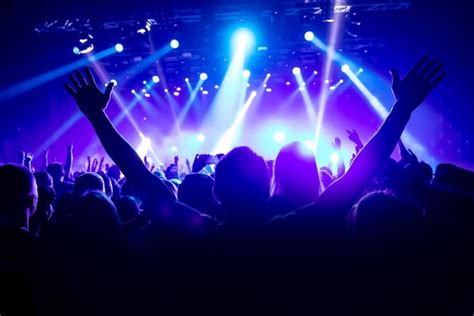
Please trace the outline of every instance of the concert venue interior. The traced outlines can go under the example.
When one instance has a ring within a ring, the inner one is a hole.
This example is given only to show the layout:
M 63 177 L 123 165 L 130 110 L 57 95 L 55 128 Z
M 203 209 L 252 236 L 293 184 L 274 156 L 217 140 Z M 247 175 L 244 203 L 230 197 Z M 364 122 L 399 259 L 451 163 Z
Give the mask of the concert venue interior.
M 21 2 L 7 1 L 6 17 L 2 21 L 3 36 L 1 101 L 2 113 L 0 159 L 7 162 L 16 158 L 20 150 L 28 151 L 39 157 L 48 148 L 52 158 L 63 159 L 63 147 L 74 143 L 78 164 L 85 165 L 87 156 L 102 157 L 104 153 L 92 131 L 63 89 L 64 78 L 72 71 L 90 63 L 103 84 L 113 80 L 117 82 L 109 112 L 117 127 L 140 153 L 157 162 L 169 163 L 176 154 L 192 160 L 195 154 L 215 150 L 223 152 L 237 145 L 248 145 L 268 159 L 273 159 L 283 143 L 294 140 L 303 141 L 311 148 L 317 148 L 319 163 L 325 165 L 331 158 L 333 137 L 345 137 L 346 129 L 356 129 L 363 139 L 368 139 L 379 125 L 392 105 L 389 70 L 394 67 L 405 73 L 409 65 L 424 54 L 432 52 L 447 66 L 449 77 L 414 116 L 403 136 L 409 148 L 415 149 L 422 159 L 433 166 L 440 162 L 449 161 L 469 168 L 473 168 L 472 109 L 461 91 L 468 91 L 469 80 L 464 79 L 472 66 L 468 61 L 472 49 L 466 43 L 468 28 L 462 14 L 463 6 L 445 6 L 429 1 L 379 0 L 341 1 L 334 11 L 329 8 L 338 1 L 266 1 L 204 2 L 181 1 L 155 4 L 140 0 L 115 5 L 113 1 L 68 2 L 30 2 L 26 11 Z M 351 154 L 350 145 L 343 141 L 341 158 L 349 161 Z M 347 63 L 349 72 L 342 71 Z
M 474 116 L 473 97 L 474 52 L 471 1 L 404 0 L 0 0 L 0 316 L 24 315 L 345 315 L 474 315 Z

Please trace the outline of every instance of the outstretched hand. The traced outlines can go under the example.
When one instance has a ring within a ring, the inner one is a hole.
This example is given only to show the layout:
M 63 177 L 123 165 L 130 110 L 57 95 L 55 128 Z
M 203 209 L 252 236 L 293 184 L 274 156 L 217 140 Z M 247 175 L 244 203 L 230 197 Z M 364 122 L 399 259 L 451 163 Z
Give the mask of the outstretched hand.
M 392 78 L 392 90 L 399 106 L 403 106 L 403 109 L 410 113 L 418 107 L 425 99 L 434 87 L 435 87 L 445 78 L 444 66 L 435 59 L 431 59 L 425 56 L 419 60 L 403 79 L 401 79 L 399 73 L 393 69 L 390 71 Z
M 89 66 L 84 69 L 86 77 L 78 70 L 76 72 L 77 80 L 72 74 L 69 78 L 70 80 L 70 84 L 65 84 L 65 88 L 73 97 L 82 113 L 89 118 L 104 110 L 109 102 L 114 83 L 110 82 L 106 87 L 105 92 L 100 91 L 96 84 Z
M 339 151 L 341 148 L 341 140 L 337 137 L 335 137 L 332 143 L 332 147 L 337 151 Z
M 351 129 L 353 130 L 346 130 L 348 134 L 348 139 L 352 142 L 357 145 L 361 145 L 362 143 L 359 135 L 355 129 Z

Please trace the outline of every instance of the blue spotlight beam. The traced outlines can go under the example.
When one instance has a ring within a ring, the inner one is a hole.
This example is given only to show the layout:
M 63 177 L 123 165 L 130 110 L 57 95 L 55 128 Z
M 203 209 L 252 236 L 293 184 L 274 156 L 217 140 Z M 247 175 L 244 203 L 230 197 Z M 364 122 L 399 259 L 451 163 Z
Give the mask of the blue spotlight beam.
M 183 108 L 179 114 L 177 120 L 178 124 L 181 125 L 184 121 L 196 97 L 200 90 L 200 89 L 204 82 L 203 80 L 199 80 L 195 88 L 193 89 L 192 90 L 189 98 L 185 104 Z M 189 82 L 186 82 L 186 83 L 191 90 L 191 86 Z
M 58 68 L 24 81 L 5 89 L 0 91 L 0 102 L 4 101 L 25 92 L 42 85 L 48 82 L 65 75 L 70 73 L 75 70 L 85 66 L 90 63 L 89 56 L 85 57 L 72 63 L 62 66 Z M 115 47 L 112 47 L 93 55 L 96 60 L 99 60 L 112 54 L 116 52 Z

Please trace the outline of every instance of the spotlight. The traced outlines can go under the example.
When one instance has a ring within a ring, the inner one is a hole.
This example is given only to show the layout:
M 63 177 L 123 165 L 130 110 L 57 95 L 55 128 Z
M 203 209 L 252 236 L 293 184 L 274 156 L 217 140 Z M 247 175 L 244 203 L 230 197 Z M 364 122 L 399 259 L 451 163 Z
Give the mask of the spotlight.
M 290 81 L 286 81 L 285 85 L 286 84 L 288 86 L 291 84 Z
M 266 88 L 266 92 L 271 92 L 273 90 L 270 88 Z
M 154 83 L 158 83 L 160 80 L 160 78 L 156 75 L 155 74 L 152 78 L 152 80 Z
M 152 97 L 151 96 L 149 93 L 145 93 L 144 96 L 148 98 Z
M 301 73 L 301 69 L 298 67 L 294 67 L 292 70 L 293 75 L 300 75 Z
M 219 89 L 219 85 L 215 84 L 217 85 L 214 85 L 214 87 L 216 90 Z
M 204 142 L 205 138 L 206 137 L 202 134 L 199 134 L 196 136 L 196 140 L 199 142 Z
M 344 73 L 348 73 L 346 72 L 350 71 L 350 68 L 348 64 L 343 64 L 341 67 L 341 71 Z
M 176 146 L 172 146 L 170 149 L 171 152 L 178 152 L 178 148 Z
M 329 84 L 330 82 L 329 78 L 328 80 L 327 78 L 324 82 L 325 84 Z
M 249 78 L 251 74 L 249 70 L 245 69 L 246 70 L 243 70 L 242 74 L 244 78 Z
M 233 35 L 233 42 L 234 48 L 239 49 L 245 49 L 251 46 L 251 45 L 253 41 L 253 36 L 252 32 L 248 29 L 244 28 L 239 28 Z
M 276 142 L 280 143 L 284 142 L 286 138 L 286 134 L 285 133 L 281 131 L 278 131 L 274 133 L 273 137 Z
M 81 54 L 80 53 L 80 49 L 77 47 L 73 47 L 73 53 L 77 55 Z
M 174 49 L 178 48 L 179 46 L 179 41 L 175 39 L 172 39 L 170 42 L 170 47 Z
M 359 68 L 358 72 L 359 71 L 361 73 L 364 71 L 363 68 Z
M 306 41 L 312 41 L 315 37 L 314 33 L 311 31 L 307 31 L 306 33 L 305 31 L 304 37 Z
M 313 71 L 313 74 L 316 75 L 318 74 L 318 71 L 314 70 L 316 71 Z
M 168 93 L 169 91 L 166 87 L 164 90 L 165 93 Z
M 186 81 L 184 82 L 189 82 L 189 78 L 186 77 L 184 80 Z
M 308 140 L 304 142 L 305 147 L 306 147 L 311 150 L 314 151 L 316 148 L 316 143 L 314 141 Z
M 176 90 L 177 91 L 181 91 L 181 87 L 177 87 Z
M 181 94 L 177 91 L 176 91 L 174 92 L 173 93 L 174 96 L 178 96 Z
M 147 83 L 147 81 L 145 80 L 143 80 L 143 84 L 146 85 Z
M 203 72 L 203 73 L 200 74 L 200 80 L 204 81 L 208 79 L 208 75 L 207 74 Z
M 144 93 L 148 90 L 145 89 L 140 90 L 143 92 L 141 93 Z
M 345 80 L 341 79 L 339 81 L 340 84 L 344 83 L 344 81 Z
M 117 86 L 118 83 L 117 80 L 113 79 L 111 79 L 110 82 L 113 83 L 114 86 Z
M 203 90 L 202 93 L 204 95 L 208 95 L 209 92 L 207 90 Z
M 116 52 L 120 52 L 119 53 L 123 51 L 124 49 L 123 45 L 121 43 L 117 43 L 116 45 L 115 43 L 115 48 Z
M 337 152 L 333 152 L 331 155 L 331 160 L 333 164 L 337 164 L 337 163 L 339 160 L 339 154 Z
M 271 74 L 269 73 L 267 73 L 266 76 L 267 79 L 271 77 Z
M 135 88 L 134 90 L 133 88 L 131 91 L 132 94 L 135 94 L 136 92 Z

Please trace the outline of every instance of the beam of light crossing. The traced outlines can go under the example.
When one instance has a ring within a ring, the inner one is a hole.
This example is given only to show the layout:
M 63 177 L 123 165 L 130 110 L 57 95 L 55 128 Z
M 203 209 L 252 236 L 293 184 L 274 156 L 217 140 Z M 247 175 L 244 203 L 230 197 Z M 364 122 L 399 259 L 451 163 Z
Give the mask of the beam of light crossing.
M 330 78 L 332 68 L 332 64 L 337 55 L 336 54 L 336 48 L 338 39 L 340 35 L 340 27 L 342 15 L 340 14 L 335 14 L 333 23 L 330 30 L 329 39 L 329 45 L 326 51 L 326 57 L 325 64 L 323 70 L 323 82 Z M 316 152 L 318 145 L 322 127 L 322 123 L 324 118 L 327 101 L 328 97 L 328 90 L 325 84 L 322 84 L 319 99 L 317 120 L 315 132 L 315 136 Z M 343 1 L 339 0 L 334 0 L 334 7 L 341 5 Z M 317 40 L 315 36 L 312 41 Z
M 306 88 L 306 84 L 301 74 L 301 72 L 294 72 L 294 75 L 297 81 L 298 85 L 298 89 L 300 92 L 304 102 L 306 111 L 311 124 L 311 126 L 315 126 L 316 123 L 317 125 L 317 116 L 312 102 L 308 92 Z
M 211 153 L 213 154 L 226 153 L 233 147 L 236 138 L 241 131 L 242 125 L 245 115 L 249 108 L 257 93 L 256 91 L 252 91 L 249 97 L 242 107 L 238 112 L 231 125 L 220 138 L 217 144 L 214 148 Z
M 49 71 L 45 73 L 26 80 L 0 91 L 0 102 L 6 100 L 44 84 L 60 77 L 61 77 L 89 64 L 89 58 L 92 54 L 74 62 L 60 67 L 56 69 Z M 112 47 L 93 55 L 95 59 L 98 60 L 113 54 L 116 53 L 115 47 Z
M 184 121 L 192 105 L 195 100 L 198 93 L 199 93 L 200 89 L 204 82 L 205 81 L 200 79 L 197 84 L 195 88 L 193 89 L 188 80 L 186 83 L 191 91 L 189 98 L 186 102 L 179 114 L 177 118 L 177 122 L 181 127 L 181 125 Z

